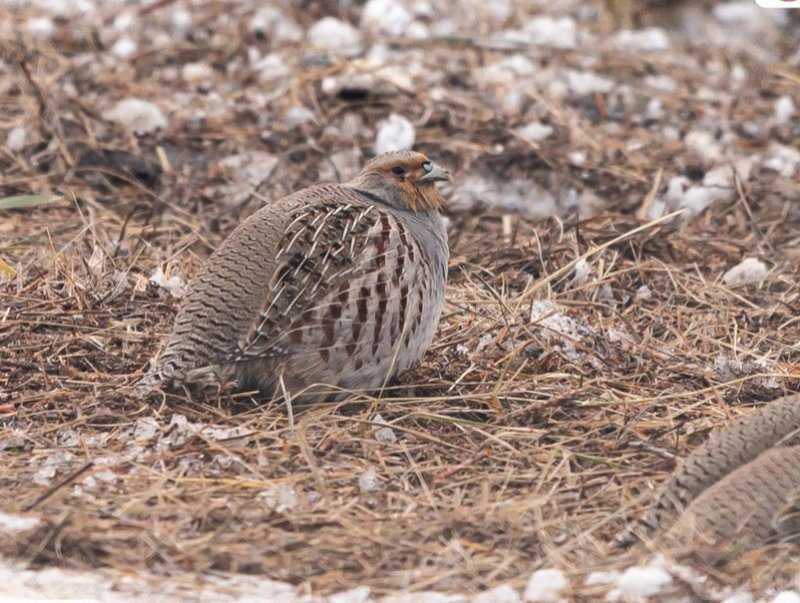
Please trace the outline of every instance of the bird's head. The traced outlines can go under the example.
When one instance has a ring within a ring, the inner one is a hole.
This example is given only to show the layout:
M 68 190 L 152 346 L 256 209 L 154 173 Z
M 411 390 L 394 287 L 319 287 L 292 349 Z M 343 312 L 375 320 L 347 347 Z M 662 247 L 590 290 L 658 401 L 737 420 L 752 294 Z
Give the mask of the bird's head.
M 397 208 L 416 212 L 431 209 L 439 209 L 443 204 L 443 198 L 435 183 L 442 181 L 452 181 L 448 171 L 430 161 L 424 154 L 404 150 L 391 152 L 379 155 L 367 162 L 360 174 L 347 184 L 349 186 L 377 197 L 387 204 Z

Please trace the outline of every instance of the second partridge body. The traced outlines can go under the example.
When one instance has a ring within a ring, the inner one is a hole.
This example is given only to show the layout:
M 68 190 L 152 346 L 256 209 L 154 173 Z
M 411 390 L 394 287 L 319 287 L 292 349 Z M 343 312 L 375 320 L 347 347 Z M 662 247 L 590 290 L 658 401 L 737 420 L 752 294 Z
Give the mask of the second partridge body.
M 442 310 L 449 252 L 440 209 L 443 200 L 435 182 L 449 179 L 447 172 L 432 163 L 422 154 L 403 151 L 381 155 L 368 162 L 360 175 L 348 183 L 319 185 L 295 193 L 257 211 L 234 230 L 191 283 L 166 344 L 156 364 L 137 386 L 139 392 L 206 378 L 217 372 L 246 388 L 257 388 L 268 393 L 278 390 L 304 400 L 336 397 L 336 391 L 380 388 L 387 380 L 418 361 L 431 343 Z

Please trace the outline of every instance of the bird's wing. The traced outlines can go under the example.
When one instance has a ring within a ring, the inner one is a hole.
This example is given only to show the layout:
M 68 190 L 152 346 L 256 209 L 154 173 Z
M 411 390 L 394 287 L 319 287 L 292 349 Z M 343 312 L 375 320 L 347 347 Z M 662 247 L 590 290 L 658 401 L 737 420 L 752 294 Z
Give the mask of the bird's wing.
M 275 269 L 268 287 L 268 294 L 251 328 L 240 341 L 234 361 L 282 356 L 301 342 L 306 331 L 319 326 L 332 334 L 334 321 L 351 320 L 366 328 L 372 319 L 367 309 L 367 300 L 380 285 L 381 278 L 401 279 L 402 269 L 389 275 L 388 266 L 397 264 L 398 249 L 403 250 L 410 244 L 402 226 L 387 208 L 367 201 L 352 189 L 334 185 L 317 189 L 324 200 L 299 208 L 288 224 L 277 249 Z M 353 317 L 342 316 L 342 308 L 355 299 L 358 310 Z

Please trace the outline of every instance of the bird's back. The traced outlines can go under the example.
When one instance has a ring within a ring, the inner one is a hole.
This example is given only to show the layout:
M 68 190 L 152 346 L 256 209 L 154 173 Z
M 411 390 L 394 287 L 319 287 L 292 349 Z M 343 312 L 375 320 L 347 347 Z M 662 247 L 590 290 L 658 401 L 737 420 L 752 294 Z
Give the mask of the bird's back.
M 447 257 L 446 237 L 438 213 L 431 211 L 418 213 L 399 210 L 344 185 L 327 184 L 297 192 L 257 211 L 231 233 L 193 280 L 176 317 L 175 326 L 155 366 L 140 383 L 139 390 L 211 377 L 220 368 L 224 375 L 265 390 L 274 388 L 279 365 L 290 385 L 300 387 L 309 379 L 364 387 L 377 385 L 387 371 L 387 341 L 391 348 L 401 329 L 412 338 L 400 352 L 400 370 L 418 359 L 430 343 L 441 309 Z M 365 359 L 356 358 L 357 352 L 376 355 L 382 361 L 374 366 L 374 375 L 363 368 L 362 377 L 342 382 L 343 373 L 357 374 L 352 363 L 364 364 Z M 405 317 L 415 317 L 417 311 L 431 313 L 406 327 Z M 368 336 L 372 347 L 368 352 L 364 345 Z

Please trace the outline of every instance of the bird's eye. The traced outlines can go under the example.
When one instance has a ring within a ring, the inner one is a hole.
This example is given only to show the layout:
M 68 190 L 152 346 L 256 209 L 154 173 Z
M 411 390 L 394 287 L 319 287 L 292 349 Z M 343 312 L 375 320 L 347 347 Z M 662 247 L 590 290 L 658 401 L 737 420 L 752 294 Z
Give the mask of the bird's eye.
M 432 169 L 432 164 L 429 162 L 427 161 L 422 164 L 422 167 L 425 172 L 430 172 Z
M 391 170 L 391 173 L 397 176 L 403 176 L 406 174 L 406 170 L 402 166 L 396 165 L 398 166 L 394 166 Z

